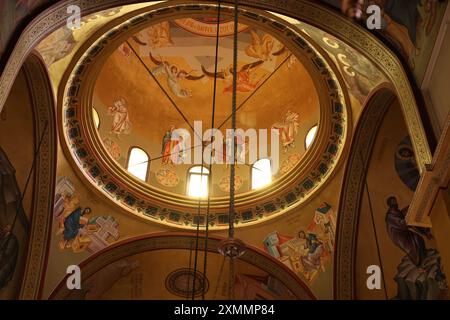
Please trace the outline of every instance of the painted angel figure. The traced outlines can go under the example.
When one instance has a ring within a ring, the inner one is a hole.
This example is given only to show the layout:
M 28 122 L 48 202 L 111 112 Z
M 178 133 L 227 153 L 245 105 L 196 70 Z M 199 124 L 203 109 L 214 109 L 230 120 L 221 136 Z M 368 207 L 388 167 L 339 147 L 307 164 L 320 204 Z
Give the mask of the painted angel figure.
M 267 61 L 271 61 L 273 57 L 271 56 L 279 56 L 286 52 L 287 52 L 286 48 L 283 44 L 279 49 L 275 49 L 276 42 L 274 38 L 268 34 L 264 34 L 261 38 L 254 30 L 250 30 L 251 38 L 252 39 L 251 44 L 246 47 L 245 52 L 249 57 L 255 58 L 259 60 Z
M 170 29 L 170 25 L 168 21 L 164 21 L 166 22 L 159 23 L 155 25 L 148 27 L 146 32 L 148 37 L 148 42 L 146 42 L 141 39 L 139 33 L 131 37 L 137 43 L 142 46 L 148 46 L 153 49 L 154 48 L 160 48 L 168 46 L 173 45 L 173 42 L 171 38 Z
M 282 145 L 285 153 L 289 147 L 295 147 L 295 137 L 298 131 L 299 124 L 298 120 L 299 116 L 298 113 L 288 110 L 285 115 L 283 120 L 272 125 L 272 129 L 278 129 L 281 136 Z
M 170 26 L 168 20 L 163 22 L 155 25 L 148 28 L 147 34 L 148 34 L 150 42 L 150 47 L 152 48 L 156 48 L 168 46 L 173 44 L 170 33 Z
M 263 59 L 255 62 L 244 65 L 237 73 L 237 86 L 236 91 L 244 93 L 253 91 L 257 88 L 262 79 L 256 81 L 252 81 L 251 70 L 263 64 L 264 63 Z M 217 78 L 225 80 L 229 84 L 224 88 L 223 93 L 233 93 L 233 86 L 232 82 L 233 76 L 233 68 L 231 67 L 221 71 L 217 73 Z M 203 65 L 202 67 L 203 73 L 209 77 L 214 78 L 216 73 L 207 71 Z
M 271 60 L 271 54 L 274 47 L 275 42 L 272 36 L 265 34 L 261 37 L 254 31 L 252 30 L 250 31 L 252 42 L 245 50 L 246 54 L 251 57 L 252 57 L 266 61 Z
M 177 66 L 166 61 L 158 60 L 150 53 L 150 57 L 153 63 L 157 65 L 152 71 L 152 74 L 156 76 L 163 73 L 167 78 L 167 83 L 170 90 L 174 95 L 180 98 L 188 98 L 192 96 L 191 91 L 181 86 L 180 82 L 182 79 L 191 80 L 198 80 L 202 79 L 205 75 L 198 76 L 194 76 L 190 74 L 196 70 L 194 70 L 188 73 L 184 70 L 182 70 Z
M 126 105 L 126 102 L 124 98 L 120 97 L 114 101 L 113 105 L 108 108 L 108 114 L 113 117 L 113 121 L 110 132 L 112 134 L 116 134 L 118 138 L 120 134 L 128 134 L 131 132 L 132 126 L 129 116 L 128 109 Z

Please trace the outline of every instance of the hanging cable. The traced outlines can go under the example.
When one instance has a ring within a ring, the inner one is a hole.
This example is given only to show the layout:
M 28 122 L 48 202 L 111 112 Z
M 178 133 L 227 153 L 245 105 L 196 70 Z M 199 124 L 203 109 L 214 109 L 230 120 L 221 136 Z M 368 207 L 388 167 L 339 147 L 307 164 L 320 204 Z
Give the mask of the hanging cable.
M 191 270 L 192 254 L 192 250 L 193 244 L 192 241 L 190 245 L 189 256 L 189 260 L 188 277 L 187 284 L 186 295 L 186 299 L 189 299 L 190 292 L 191 274 Z M 194 277 L 195 279 L 195 276 Z
M 13 232 L 17 219 L 21 210 L 24 198 L 26 193 L 28 189 L 29 184 L 31 180 L 32 175 L 35 169 L 37 161 L 39 157 L 41 148 L 43 142 L 48 129 L 48 121 L 46 121 L 36 149 L 31 167 L 29 171 L 25 185 L 18 202 L 16 208 L 15 216 L 11 225 L 11 232 Z M 5 242 L 0 249 L 3 250 L 7 242 Z
M 235 204 L 234 202 L 235 198 L 235 175 L 236 153 L 237 149 L 235 132 L 236 128 L 236 113 L 237 91 L 237 70 L 238 48 L 238 0 L 234 0 L 234 24 L 233 47 L 233 83 L 232 106 L 232 111 L 231 124 L 233 132 L 232 140 L 233 154 L 233 160 L 230 167 L 230 194 L 229 217 L 229 237 L 232 238 L 234 237 Z
M 21 205 L 22 207 L 23 200 L 27 191 L 32 174 L 34 171 L 37 161 L 39 157 L 42 144 L 46 133 L 47 133 L 48 125 L 48 121 L 46 121 L 39 141 L 37 149 L 34 155 L 33 162 L 29 172 L 23 192 L 22 192 L 20 200 L 17 207 L 16 208 L 16 214 L 11 228 L 12 231 L 17 220 L 18 215 Z
M 201 200 L 201 196 L 199 196 L 198 203 L 197 215 L 196 216 L 197 220 L 196 231 L 195 241 L 194 260 L 193 281 L 192 296 L 192 300 L 195 300 L 195 291 L 196 279 L 197 267 L 198 259 L 199 239 L 200 217 Z M 202 185 L 203 181 L 203 145 L 202 148 L 202 160 L 200 176 L 200 185 Z
M 367 180 L 368 178 L 367 169 L 364 181 L 365 189 L 367 194 L 369 207 L 370 211 L 372 225 L 374 233 L 376 246 L 377 250 L 378 259 L 380 264 L 384 293 L 387 301 L 388 297 L 385 279 L 384 274 L 384 270 L 382 262 L 381 254 L 379 245 L 377 232 L 375 222 L 372 203 L 370 194 Z M 363 168 L 365 164 L 364 161 L 362 152 L 360 152 L 360 157 Z
M 240 240 L 234 238 L 235 206 L 235 177 L 236 155 L 237 148 L 235 131 L 236 129 L 236 114 L 237 86 L 238 42 L 238 1 L 235 0 L 234 5 L 234 27 L 233 50 L 233 87 L 231 127 L 232 125 L 232 160 L 230 170 L 230 189 L 229 212 L 228 216 L 229 220 L 228 237 L 227 239 L 222 240 L 218 247 L 219 252 L 227 259 L 229 260 L 228 294 L 228 298 L 232 301 L 235 297 L 235 260 L 245 253 L 245 244 Z
M 215 48 L 215 61 L 213 90 L 212 107 L 211 130 L 214 130 L 215 122 L 216 96 L 217 92 L 217 83 L 218 65 L 219 43 L 220 29 L 221 7 L 221 0 L 218 0 L 217 19 L 216 41 Z M 206 279 L 207 269 L 207 258 L 208 246 L 209 226 L 210 204 L 210 196 L 212 188 L 212 163 L 213 151 L 212 144 L 214 139 L 214 135 L 211 135 L 210 142 L 211 149 L 210 150 L 210 159 L 209 168 L 210 176 L 208 182 L 208 194 L 206 214 L 206 226 L 205 230 L 204 253 L 204 268 L 203 273 L 204 279 Z M 203 286 L 202 295 L 202 299 L 205 300 L 205 286 Z
M 217 27 L 216 35 L 215 56 L 215 68 L 212 106 L 211 127 L 212 131 L 214 128 L 215 116 L 216 100 L 217 82 L 218 62 L 218 58 L 220 27 L 220 14 L 221 4 L 220 0 L 218 2 L 218 11 L 216 27 Z M 203 274 L 205 280 L 206 278 L 207 254 L 207 240 L 209 228 L 209 216 L 210 204 L 212 181 L 212 153 L 213 149 L 211 145 L 211 147 L 209 162 L 208 192 L 207 199 L 207 210 L 205 220 L 205 230 L 204 253 L 204 272 Z M 195 300 L 195 290 L 197 266 L 198 262 L 199 240 L 200 219 L 201 199 L 199 196 L 197 215 L 196 240 L 194 263 L 194 277 L 192 295 L 192 300 Z M 200 182 L 202 186 L 204 175 L 203 177 L 204 163 L 203 144 L 202 147 L 202 162 L 200 176 Z M 205 296 L 205 287 L 203 283 L 202 294 L 202 300 Z M 211 144 L 213 143 L 214 133 L 209 140 Z

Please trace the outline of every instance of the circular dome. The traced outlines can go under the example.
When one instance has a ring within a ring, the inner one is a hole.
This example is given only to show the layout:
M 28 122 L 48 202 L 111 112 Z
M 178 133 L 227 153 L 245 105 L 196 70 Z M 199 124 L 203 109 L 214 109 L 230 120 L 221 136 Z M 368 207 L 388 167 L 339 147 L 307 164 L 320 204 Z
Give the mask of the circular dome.
M 188 172 L 192 165 L 201 165 L 202 146 L 194 141 L 199 135 L 206 145 L 205 133 L 211 126 L 214 79 L 215 45 L 215 24 L 212 20 L 208 33 L 202 26 L 204 20 L 184 18 L 165 21 L 145 28 L 127 39 L 109 56 L 99 72 L 92 94 L 92 104 L 99 116 L 99 136 L 109 154 L 121 166 L 154 188 L 184 196 L 187 192 Z M 250 129 L 256 134 L 266 130 L 267 156 L 279 161 L 281 168 L 274 176 L 272 183 L 292 170 L 306 153 L 305 141 L 309 128 L 319 123 L 320 115 L 319 99 L 314 82 L 305 67 L 282 42 L 260 28 L 241 25 L 239 39 L 237 91 L 237 127 L 245 132 Z M 227 197 L 229 190 L 229 169 L 227 135 L 226 130 L 231 128 L 232 80 L 232 56 L 233 38 L 227 34 L 219 38 L 217 85 L 214 126 L 220 131 L 222 148 L 213 150 L 223 163 L 214 164 L 211 171 L 212 187 L 211 198 Z M 252 142 L 250 134 L 238 136 L 237 155 L 240 163 L 237 167 L 235 182 L 237 194 L 252 191 L 252 163 L 249 153 Z M 280 145 L 277 159 L 271 155 L 271 127 L 278 130 L 275 138 Z M 136 156 L 137 162 L 129 164 L 133 158 L 132 150 L 143 150 L 146 155 Z M 176 129 L 186 131 L 172 142 L 170 138 Z M 221 24 L 221 29 L 233 29 L 225 19 Z M 259 159 L 259 150 L 255 150 Z
M 217 28 L 214 6 L 205 4 L 194 8 L 202 12 L 201 17 L 189 6 L 166 8 L 163 13 L 149 12 L 124 22 L 96 41 L 78 62 L 67 86 L 63 117 L 68 150 L 85 177 L 103 194 L 127 210 L 156 221 L 184 227 L 195 227 L 197 222 L 204 223 L 204 216 L 195 219 L 203 184 L 211 199 L 211 227 L 226 227 L 229 186 L 230 141 L 227 129 L 231 128 L 233 24 L 230 19 L 231 9 L 225 7 L 219 26 L 219 43 L 217 73 L 215 73 L 215 51 Z M 235 182 L 238 223 L 251 224 L 280 214 L 288 207 L 300 204 L 324 183 L 338 160 L 347 131 L 345 99 L 338 80 L 327 61 L 307 38 L 267 13 L 250 14 L 243 9 L 240 16 L 238 54 L 236 127 L 241 129 L 236 138 L 237 161 Z M 202 150 L 209 155 L 207 129 L 216 128 L 213 152 L 216 162 L 210 167 L 202 161 Z M 268 179 L 261 178 L 265 186 L 255 183 L 262 170 L 254 162 L 269 159 L 271 165 Z M 215 124 L 211 123 L 213 100 L 215 104 Z M 214 78 L 218 83 L 214 101 Z M 316 128 L 315 134 L 311 137 L 311 128 Z

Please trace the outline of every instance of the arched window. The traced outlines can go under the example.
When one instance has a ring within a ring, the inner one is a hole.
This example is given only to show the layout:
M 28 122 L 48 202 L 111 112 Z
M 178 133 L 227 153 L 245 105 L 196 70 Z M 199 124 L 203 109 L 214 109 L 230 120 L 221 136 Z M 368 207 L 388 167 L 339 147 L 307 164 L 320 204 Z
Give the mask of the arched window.
M 203 173 L 201 166 L 196 166 L 191 168 L 190 169 L 188 175 L 188 188 L 187 192 L 188 196 L 197 197 L 203 198 L 208 196 L 208 188 L 209 170 L 203 166 Z
M 305 139 L 305 148 L 308 149 L 314 140 L 317 132 L 318 126 L 316 125 L 312 127 L 308 132 Z
M 259 160 L 253 164 L 252 169 L 251 182 L 252 180 L 252 190 L 257 189 L 265 186 L 271 183 L 272 180 L 271 163 L 269 159 L 261 159 Z
M 145 151 L 137 147 L 133 147 L 130 151 L 127 166 L 127 170 L 136 177 L 143 181 L 146 181 L 147 177 L 149 162 L 149 157 Z
M 98 128 L 99 130 L 100 122 L 99 115 L 96 109 L 93 106 L 92 111 L 92 112 L 94 124 L 97 130 Z

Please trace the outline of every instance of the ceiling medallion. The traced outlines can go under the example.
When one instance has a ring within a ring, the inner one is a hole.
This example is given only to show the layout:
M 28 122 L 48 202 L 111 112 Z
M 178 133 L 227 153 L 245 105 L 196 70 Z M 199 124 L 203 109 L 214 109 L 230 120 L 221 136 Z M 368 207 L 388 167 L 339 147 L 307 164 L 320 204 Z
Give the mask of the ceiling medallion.
M 200 296 L 204 292 L 206 293 L 209 289 L 209 282 L 207 278 L 201 272 L 197 271 L 194 274 L 194 270 L 186 268 L 181 268 L 176 270 L 175 270 L 168 275 L 165 282 L 166 289 L 171 293 L 177 296 L 185 298 L 194 295 L 195 297 Z
M 61 131 L 64 150 L 72 164 L 77 167 L 84 178 L 102 195 L 115 203 L 124 210 L 149 220 L 172 226 L 184 228 L 195 228 L 198 223 L 204 226 L 205 216 L 197 216 L 198 200 L 160 190 L 133 177 L 113 159 L 106 149 L 96 130 L 92 117 L 92 90 L 101 65 L 115 49 L 129 37 L 145 27 L 171 19 L 200 15 L 207 16 L 208 11 L 214 13 L 214 6 L 205 5 L 180 5 L 148 12 L 134 17 L 112 28 L 104 29 L 104 35 L 98 39 L 91 39 L 91 45 L 85 53 L 78 53 L 78 61 L 74 60 L 72 73 L 66 75 L 67 82 L 59 115 L 60 120 L 63 124 Z M 317 137 L 318 143 L 313 143 L 306 153 L 304 159 L 286 174 L 268 187 L 261 190 L 236 195 L 236 227 L 251 225 L 277 216 L 301 204 L 325 184 L 339 161 L 349 131 L 348 110 L 348 97 L 342 90 L 340 79 L 335 73 L 331 63 L 319 53 L 321 49 L 314 47 L 308 37 L 289 27 L 281 20 L 265 12 L 241 10 L 240 22 L 250 25 L 254 25 L 281 38 L 284 44 L 303 64 L 312 78 L 319 94 L 320 110 L 319 127 Z M 218 197 L 211 200 L 210 229 L 228 229 L 228 197 Z M 159 184 L 169 183 L 175 185 L 176 181 L 168 180 L 167 173 L 161 173 L 158 177 Z M 230 8 L 224 8 L 224 17 L 232 12 Z

